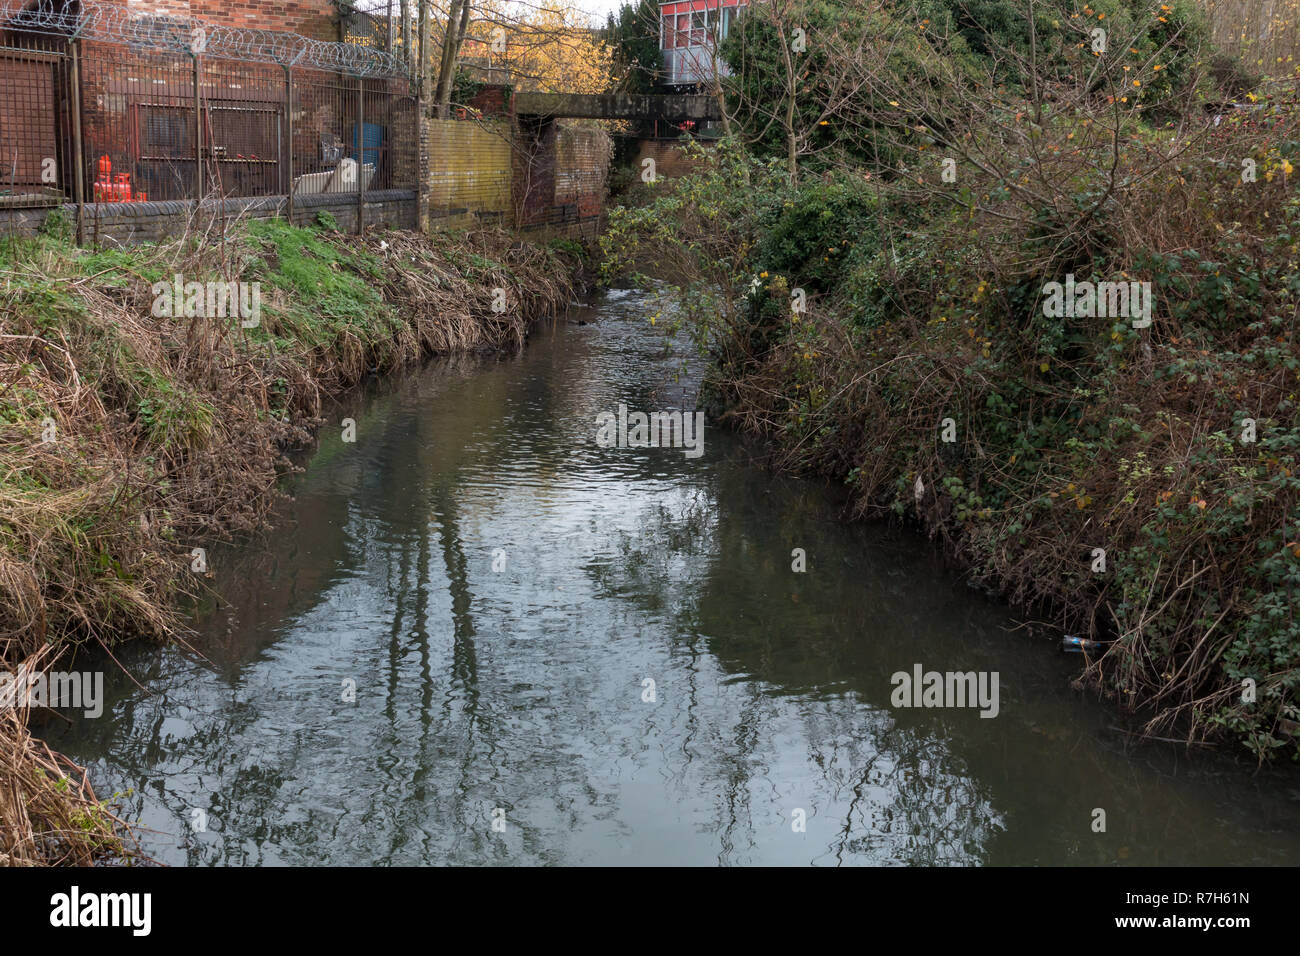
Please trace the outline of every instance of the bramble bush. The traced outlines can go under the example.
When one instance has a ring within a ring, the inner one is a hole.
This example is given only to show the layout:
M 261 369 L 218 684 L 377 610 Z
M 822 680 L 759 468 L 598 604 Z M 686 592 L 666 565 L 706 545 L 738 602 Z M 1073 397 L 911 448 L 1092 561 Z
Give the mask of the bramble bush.
M 1300 629 L 1293 595 L 1300 582 L 1300 322 L 1300 204 L 1290 187 L 1298 139 L 1294 89 L 1270 87 L 1256 105 L 1172 134 L 1133 114 L 1108 126 L 1085 106 L 1062 107 L 1018 140 L 1023 118 L 970 132 L 1011 149 L 1004 168 L 968 169 L 955 184 L 843 172 L 790 183 L 777 158 L 764 163 L 727 144 L 686 179 L 661 184 L 649 205 L 615 212 L 606 250 L 612 271 L 630 260 L 667 263 L 693 319 L 683 324 L 710 358 L 706 387 L 711 403 L 735 425 L 775 440 L 781 466 L 838 477 L 852 486 L 859 516 L 905 516 L 920 523 L 969 567 L 973 577 L 1067 632 L 1114 640 L 1108 652 L 1086 666 L 1087 682 L 1141 717 L 1152 735 L 1176 729 L 1190 741 L 1229 732 L 1259 758 L 1300 757 Z M 1082 279 L 1149 282 L 1156 304 L 1151 328 L 1114 316 L 1048 317 L 1042 308 L 1044 284 L 1071 272 Z M 794 288 L 809 291 L 807 314 L 790 307 Z M 940 440 L 943 420 L 954 420 L 957 442 Z M 1242 181 L 1245 158 L 1256 163 L 1256 181 Z M 1105 551 L 1105 571 L 1094 570 L 1098 548 Z

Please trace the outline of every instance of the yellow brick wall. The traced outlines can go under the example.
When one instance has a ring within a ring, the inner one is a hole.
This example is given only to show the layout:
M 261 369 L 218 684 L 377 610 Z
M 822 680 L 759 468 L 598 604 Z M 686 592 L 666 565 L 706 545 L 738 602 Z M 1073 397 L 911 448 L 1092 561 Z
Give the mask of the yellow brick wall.
M 430 118 L 426 120 L 426 152 L 429 172 L 424 199 L 430 228 L 465 227 L 487 224 L 511 225 L 512 221 L 510 126 L 503 122 L 473 122 Z

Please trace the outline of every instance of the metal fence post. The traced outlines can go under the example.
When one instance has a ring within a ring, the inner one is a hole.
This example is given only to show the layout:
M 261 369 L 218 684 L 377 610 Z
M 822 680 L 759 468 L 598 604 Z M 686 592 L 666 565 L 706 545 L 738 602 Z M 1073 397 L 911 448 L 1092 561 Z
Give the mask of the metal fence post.
M 364 80 L 358 76 L 358 117 L 354 133 L 357 146 L 358 159 L 357 172 L 357 234 L 362 235 L 364 224 L 364 202 L 363 198 L 365 141 L 364 126 Z
M 70 44 L 70 93 L 73 133 L 73 160 L 74 198 L 77 207 L 76 240 L 78 246 L 84 245 L 84 150 L 82 138 L 82 110 L 80 73 L 79 40 L 73 40 Z
M 196 52 L 193 56 L 194 62 L 194 104 L 195 126 L 195 186 L 196 212 L 203 199 L 204 189 L 202 163 L 202 146 L 203 142 L 201 100 L 201 73 L 199 56 Z
M 429 172 L 428 167 L 431 163 L 431 157 L 426 156 L 426 129 L 427 123 L 424 111 L 425 107 L 421 91 L 414 89 L 415 108 L 414 125 L 415 155 L 414 160 L 416 187 L 416 229 L 424 233 L 428 224 L 427 212 L 425 208 L 425 199 L 426 181 Z M 408 79 L 408 92 L 412 88 Z
M 289 225 L 294 225 L 294 181 L 293 177 L 294 167 L 293 136 L 293 88 L 291 68 L 287 65 L 284 67 L 286 96 L 287 164 L 286 174 L 287 208 Z

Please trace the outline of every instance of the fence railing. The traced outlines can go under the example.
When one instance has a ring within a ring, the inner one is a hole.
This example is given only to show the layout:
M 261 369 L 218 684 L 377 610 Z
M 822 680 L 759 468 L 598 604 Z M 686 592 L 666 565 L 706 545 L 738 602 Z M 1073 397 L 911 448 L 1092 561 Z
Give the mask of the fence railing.
M 203 202 L 240 197 L 285 195 L 289 211 L 302 197 L 323 193 L 354 193 L 359 204 L 367 191 L 418 188 L 418 102 L 409 78 L 382 74 L 372 63 L 358 75 L 324 68 L 332 60 L 319 41 L 310 41 L 312 56 L 285 56 L 281 63 L 265 52 L 298 50 L 290 39 L 276 46 L 264 39 L 248 47 L 251 60 L 180 51 L 168 42 L 149 43 L 147 30 L 130 43 L 73 35 L 18 18 L 0 22 L 0 207 L 193 199 Z M 239 49 L 231 40 L 224 48 L 226 55 Z

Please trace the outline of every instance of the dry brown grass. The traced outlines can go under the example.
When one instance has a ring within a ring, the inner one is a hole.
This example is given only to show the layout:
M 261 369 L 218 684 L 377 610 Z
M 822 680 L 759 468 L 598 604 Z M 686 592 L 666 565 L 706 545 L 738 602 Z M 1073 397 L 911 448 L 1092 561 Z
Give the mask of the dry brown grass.
M 28 729 L 26 708 L 0 710 L 0 866 L 90 865 L 108 856 L 139 856 L 129 828 L 96 794 L 85 771 L 32 736 Z M 51 666 L 58 655 L 48 647 L 26 658 L 14 671 L 20 677 Z

